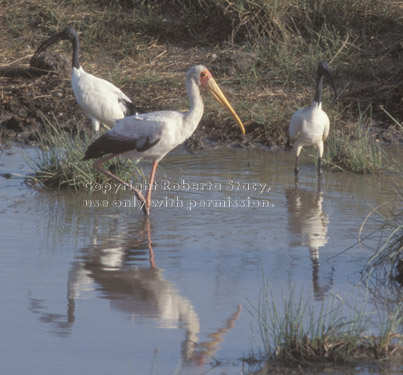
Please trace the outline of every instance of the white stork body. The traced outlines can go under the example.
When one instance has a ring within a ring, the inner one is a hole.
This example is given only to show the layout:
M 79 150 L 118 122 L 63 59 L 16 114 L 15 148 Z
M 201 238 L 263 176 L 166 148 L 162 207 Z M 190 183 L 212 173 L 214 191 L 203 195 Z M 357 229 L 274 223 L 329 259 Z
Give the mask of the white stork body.
M 162 111 L 138 115 L 130 116 L 117 121 L 115 126 L 107 133 L 111 136 L 117 138 L 144 139 L 148 138 L 150 143 L 158 141 L 152 148 L 142 151 L 135 149 L 121 153 L 123 156 L 136 162 L 138 162 L 142 159 L 150 160 L 158 162 L 170 151 L 182 143 L 192 135 L 200 120 L 202 113 L 201 113 L 198 121 L 191 122 L 187 121 L 184 113 L 169 111 Z
M 146 199 L 142 196 L 141 192 L 131 187 L 142 204 L 143 210 L 148 215 L 151 203 L 151 191 L 158 162 L 170 151 L 182 143 L 193 134 L 202 117 L 204 108 L 199 86 L 205 86 L 219 102 L 229 110 L 236 120 L 244 133 L 243 124 L 224 96 L 207 68 L 199 64 L 189 69 L 186 78 L 186 88 L 191 103 L 190 110 L 186 112 L 170 111 L 162 111 L 130 116 L 118 120 L 113 128 L 94 141 L 87 149 L 84 160 L 105 156 L 94 163 L 94 167 L 120 183 L 129 185 L 102 167 L 102 163 L 118 155 L 137 161 L 144 159 L 152 160 L 153 164 L 149 184 L 150 188 L 147 192 Z
M 324 77 L 328 78 L 334 89 L 337 97 L 335 86 L 325 63 L 320 63 L 318 69 L 318 76 L 314 102 L 309 107 L 303 108 L 295 112 L 291 119 L 289 127 L 289 141 L 294 144 L 296 158 L 295 169 L 295 174 L 298 175 L 298 158 L 303 146 L 315 146 L 318 152 L 318 174 L 322 174 L 321 165 L 321 161 L 324 149 L 324 143 L 329 133 L 330 123 L 328 116 L 322 109 L 322 86 Z
M 61 40 L 71 40 L 73 49 L 72 62 L 71 84 L 74 94 L 79 105 L 91 120 L 94 129 L 98 134 L 101 123 L 105 125 L 108 129 L 114 125 L 115 120 L 137 113 L 134 106 L 129 98 L 118 88 L 111 83 L 86 72 L 79 63 L 79 40 L 77 32 L 72 28 L 66 28 L 60 33 L 53 36 L 43 43 L 34 54 L 33 59 L 35 59 L 38 54 L 51 45 Z

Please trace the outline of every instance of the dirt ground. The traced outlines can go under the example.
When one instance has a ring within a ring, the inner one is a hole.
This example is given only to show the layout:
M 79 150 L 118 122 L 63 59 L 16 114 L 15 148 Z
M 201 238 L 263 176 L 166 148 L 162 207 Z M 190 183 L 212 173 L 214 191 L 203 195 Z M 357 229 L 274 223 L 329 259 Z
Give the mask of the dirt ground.
M 56 121 L 67 130 L 78 130 L 83 126 L 91 127 L 89 120 L 76 102 L 70 83 L 70 59 L 56 53 L 40 54 L 39 63 L 35 68 L 27 64 L 0 68 L 0 80 L 2 88 L 1 97 L 0 128 L 0 139 L 2 143 L 17 142 L 28 144 L 35 144 L 35 134 L 42 129 L 42 125 L 45 117 L 50 121 Z M 196 132 L 186 143 L 187 147 L 194 150 L 205 147 L 206 143 L 213 142 L 241 146 L 249 146 L 254 143 L 251 136 L 244 138 L 240 135 L 239 129 L 235 127 L 229 129 L 219 124 L 209 124 L 208 129 L 202 121 Z M 151 107 L 140 100 L 136 105 L 140 113 L 159 109 Z M 260 143 L 264 137 L 269 141 L 269 137 L 264 134 L 260 134 Z M 124 90 L 129 97 L 134 97 L 130 91 Z M 250 126 L 249 133 L 257 130 Z
M 41 129 L 44 116 L 48 116 L 53 112 L 57 117 L 58 121 L 66 126 L 74 126 L 82 121 L 82 114 L 78 105 L 75 100 L 68 78 L 69 65 L 67 60 L 57 54 L 46 56 L 49 63 L 48 68 L 54 68 L 57 72 L 51 73 L 34 69 L 27 64 L 18 66 L 0 68 L 0 80 L 2 87 L 0 121 L 0 138 L 3 142 L 14 141 L 28 144 L 35 141 L 35 133 Z

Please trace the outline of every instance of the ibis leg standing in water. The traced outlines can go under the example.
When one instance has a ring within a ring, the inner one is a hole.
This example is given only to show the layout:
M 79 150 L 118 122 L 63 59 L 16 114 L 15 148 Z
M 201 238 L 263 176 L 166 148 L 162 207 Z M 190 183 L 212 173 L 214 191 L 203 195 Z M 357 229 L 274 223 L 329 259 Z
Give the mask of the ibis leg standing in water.
M 84 160 L 103 157 L 94 163 L 94 168 L 130 188 L 136 195 L 145 214 L 149 214 L 151 203 L 151 192 L 158 163 L 165 155 L 192 135 L 202 118 L 204 107 L 199 86 L 206 87 L 215 99 L 231 113 L 241 128 L 243 134 L 245 134 L 244 126 L 216 83 L 210 72 L 205 66 L 197 65 L 189 69 L 186 76 L 186 87 L 190 102 L 190 108 L 188 112 L 168 111 L 162 111 L 130 116 L 118 120 L 113 128 L 94 141 L 87 149 Z M 133 160 L 137 162 L 142 159 L 153 160 L 152 168 L 146 196 L 144 199 L 141 191 L 123 181 L 103 167 L 103 163 L 117 156 L 122 156 Z
M 289 141 L 294 144 L 296 158 L 295 163 L 295 175 L 297 175 L 299 170 L 298 163 L 298 158 L 303 146 L 316 146 L 318 153 L 318 175 L 322 175 L 321 163 L 324 147 L 324 143 L 329 133 L 329 119 L 327 115 L 322 109 L 322 93 L 323 79 L 326 78 L 330 83 L 334 90 L 337 99 L 337 92 L 331 75 L 330 74 L 326 63 L 322 62 L 318 65 L 316 88 L 314 101 L 310 107 L 300 109 L 293 114 L 289 126 Z
M 72 56 L 72 64 L 71 83 L 74 94 L 78 103 L 91 120 L 92 126 L 97 134 L 101 123 L 105 125 L 108 129 L 114 125 L 115 120 L 131 115 L 135 114 L 136 110 L 131 100 L 118 88 L 111 83 L 88 73 L 79 65 L 79 38 L 75 29 L 70 27 L 65 29 L 60 33 L 53 36 L 47 40 L 40 46 L 32 57 L 33 62 L 41 52 L 51 45 L 61 40 L 68 40 L 72 42 L 73 53 Z

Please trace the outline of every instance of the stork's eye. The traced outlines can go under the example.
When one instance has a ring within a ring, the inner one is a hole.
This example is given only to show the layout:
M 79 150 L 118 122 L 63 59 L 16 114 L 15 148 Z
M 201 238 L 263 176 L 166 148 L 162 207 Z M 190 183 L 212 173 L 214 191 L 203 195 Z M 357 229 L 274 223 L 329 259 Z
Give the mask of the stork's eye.
M 211 77 L 211 75 L 208 70 L 205 70 L 201 72 L 199 77 L 200 83 L 203 87 L 204 86 L 208 83 L 207 82 Z

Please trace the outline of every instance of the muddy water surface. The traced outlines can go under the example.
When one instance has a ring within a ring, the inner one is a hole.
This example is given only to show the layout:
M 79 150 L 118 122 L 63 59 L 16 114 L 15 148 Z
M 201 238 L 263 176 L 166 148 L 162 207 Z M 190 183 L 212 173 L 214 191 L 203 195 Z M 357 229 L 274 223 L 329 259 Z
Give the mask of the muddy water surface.
M 1 314 L 0 374 L 239 374 L 246 373 L 248 368 L 241 360 L 261 343 L 250 327 L 256 323 L 245 307 L 257 302 L 264 278 L 269 281 L 279 302 L 293 287 L 311 297 L 313 305 L 319 308 L 322 301 L 335 294 L 358 301 L 365 298 L 354 286 L 360 279 L 360 271 L 371 252 L 358 246 L 338 256 L 357 241 L 360 225 L 373 206 L 383 202 L 393 195 L 393 184 L 402 184 L 393 175 L 377 177 L 325 172 L 319 186 L 314 165 L 307 158 L 301 169 L 298 187 L 294 183 L 292 153 L 212 149 L 192 156 L 180 149 L 166 157 L 159 168 L 153 194 L 154 206 L 149 219 L 145 219 L 129 192 L 118 190 L 116 186 L 99 186 L 89 181 L 86 189 L 79 192 L 35 192 L 26 187 L 18 175 L 25 175 L 28 169 L 19 148 L 1 154 L 1 173 L 11 173 L 13 178 L 0 178 L 0 218 L 2 271 L 0 287 L 2 299 Z M 356 374 L 368 372 L 358 368 Z

